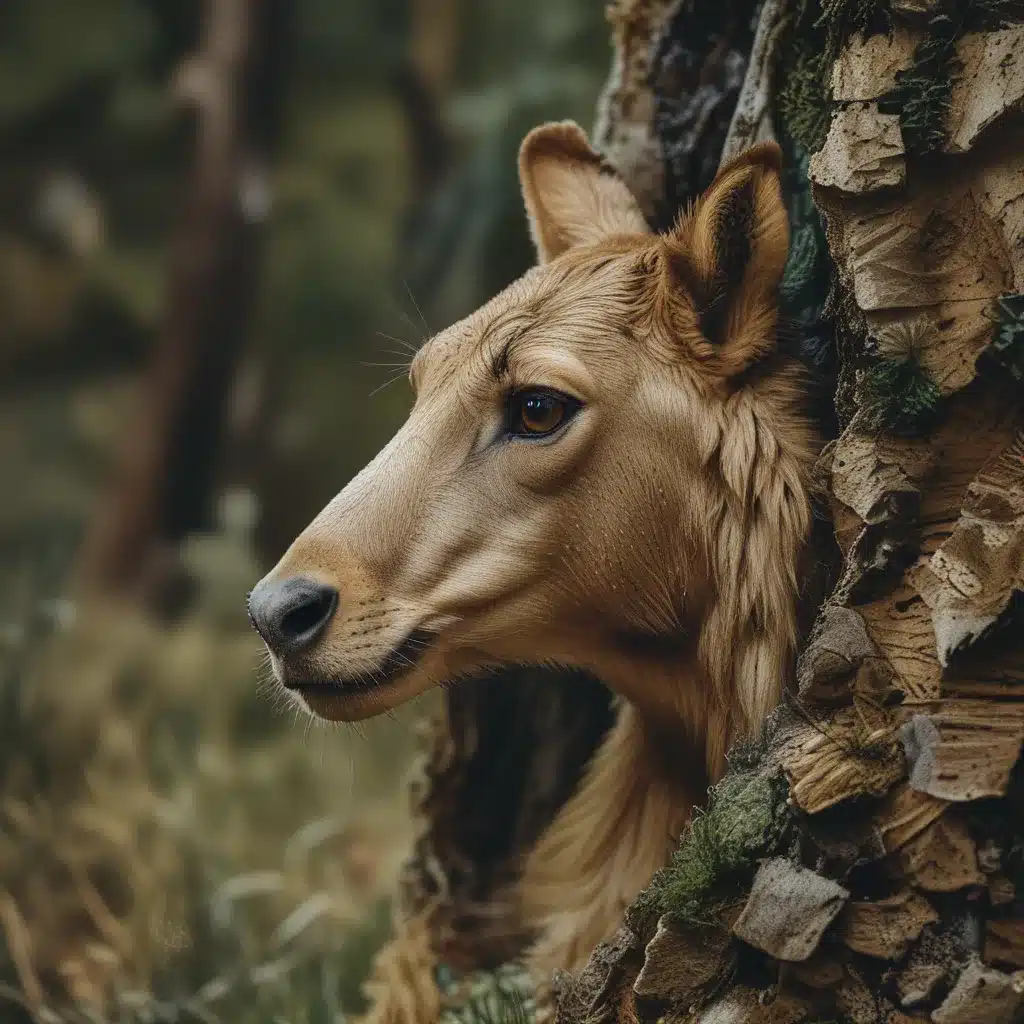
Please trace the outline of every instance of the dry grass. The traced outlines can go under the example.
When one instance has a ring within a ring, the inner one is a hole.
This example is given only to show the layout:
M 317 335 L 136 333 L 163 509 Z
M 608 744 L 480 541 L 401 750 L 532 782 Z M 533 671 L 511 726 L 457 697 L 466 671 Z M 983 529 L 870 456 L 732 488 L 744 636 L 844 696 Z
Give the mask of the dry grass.
M 8 1002 L 0 1005 L 0 1021 L 19 1006 L 27 1017 L 102 1020 L 333 1020 L 358 1007 L 358 987 L 372 952 L 388 932 L 387 896 L 410 837 L 403 778 L 411 762 L 415 713 L 355 731 L 308 726 L 257 693 L 259 648 L 247 631 L 203 617 L 167 633 L 130 614 L 40 604 L 33 598 L 20 623 L 9 623 L 4 633 L 0 701 L 0 977 Z

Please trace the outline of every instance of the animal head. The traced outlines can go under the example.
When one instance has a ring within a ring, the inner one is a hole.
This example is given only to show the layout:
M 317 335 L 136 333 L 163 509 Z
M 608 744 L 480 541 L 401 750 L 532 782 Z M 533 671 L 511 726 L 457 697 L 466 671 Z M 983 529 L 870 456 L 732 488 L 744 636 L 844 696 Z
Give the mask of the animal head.
M 705 194 L 664 235 L 652 234 L 627 186 L 604 164 L 575 123 L 535 128 L 520 147 L 520 179 L 539 264 L 480 309 L 423 345 L 410 366 L 416 405 L 394 439 L 317 516 L 251 594 L 251 617 L 268 645 L 278 682 L 324 718 L 353 721 L 388 709 L 438 683 L 492 664 L 556 662 L 593 670 L 638 706 L 672 712 L 738 700 L 738 720 L 756 724 L 775 700 L 794 632 L 795 563 L 809 517 L 804 480 L 811 435 L 799 411 L 800 389 L 794 370 L 776 354 L 776 294 L 788 250 L 788 226 L 780 188 L 778 146 L 760 144 L 725 166 Z M 668 666 L 688 666 L 688 684 L 668 681 Z

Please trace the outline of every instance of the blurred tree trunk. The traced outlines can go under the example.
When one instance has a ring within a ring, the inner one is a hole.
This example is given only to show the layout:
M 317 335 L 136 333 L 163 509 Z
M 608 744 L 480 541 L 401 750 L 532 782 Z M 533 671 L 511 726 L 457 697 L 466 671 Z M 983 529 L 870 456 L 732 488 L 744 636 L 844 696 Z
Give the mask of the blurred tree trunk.
M 1019 3 L 838 3 L 766 1 L 724 152 L 776 134 L 793 170 L 787 181 L 794 244 L 781 293 L 783 308 L 801 326 L 809 363 L 835 370 L 830 384 L 838 432 L 819 462 L 843 564 L 799 659 L 792 695 L 774 716 L 761 749 L 743 752 L 671 865 L 638 900 L 615 939 L 599 948 L 579 977 L 560 979 L 559 1018 L 567 1022 L 651 1019 L 706 1021 L 1015 1021 L 1024 1015 L 1024 646 L 1020 638 L 1024 567 L 1024 155 L 1018 111 L 1024 97 L 1024 24 Z M 605 99 L 602 142 L 655 215 L 698 155 L 658 97 L 665 52 L 699 37 L 697 4 L 678 3 L 660 24 L 651 4 L 623 1 L 615 7 L 619 60 Z M 831 287 L 814 301 L 818 249 L 832 266 Z M 684 87 L 674 106 L 693 106 L 701 85 Z M 754 793 L 767 816 L 750 815 Z M 694 867 L 709 873 L 696 885 Z
M 208 0 L 199 52 L 181 67 L 174 85 L 180 98 L 196 109 L 195 153 L 172 251 L 164 319 L 143 389 L 137 422 L 125 442 L 120 471 L 84 542 L 78 580 L 85 590 L 111 596 L 141 596 L 151 604 L 168 600 L 168 584 L 175 579 L 175 547 L 187 533 L 208 524 L 227 405 L 254 300 L 259 261 L 259 237 L 270 206 L 269 161 L 279 135 L 288 24 L 292 15 L 289 0 Z
M 409 177 L 403 230 L 405 243 L 422 227 L 424 203 L 450 172 L 453 156 L 453 142 L 443 112 L 450 95 L 464 21 L 460 0 L 406 0 L 404 50 L 391 71 L 390 86 L 396 96 L 405 124 Z M 308 453 L 281 450 L 280 440 L 275 437 L 275 416 L 282 408 L 287 353 L 276 348 L 254 353 L 243 370 L 245 398 L 235 424 L 239 436 L 232 452 L 232 477 L 255 487 L 259 498 L 259 518 L 254 537 L 255 554 L 262 564 L 273 564 L 323 503 L 319 488 L 310 488 L 310 479 L 322 474 L 308 463 Z M 403 263 L 395 276 L 401 279 L 395 301 L 399 307 L 408 307 L 404 316 L 419 322 L 422 315 L 419 306 L 427 306 L 426 291 Z M 400 260 L 406 261 L 408 245 L 400 245 Z
M 409 191 L 403 227 L 399 271 L 412 298 L 414 288 L 421 297 L 415 301 L 430 306 L 426 296 L 433 292 L 432 280 L 417 270 L 415 254 L 418 242 L 446 234 L 431 221 L 432 206 L 452 168 L 455 146 L 446 118 L 446 105 L 450 98 L 465 14 L 460 0 L 408 0 L 409 23 L 407 52 L 394 77 L 394 85 L 405 117 L 409 155 Z M 428 262 L 434 271 L 448 261 L 432 250 Z
M 406 115 L 410 144 L 411 166 L 411 202 L 415 205 L 440 182 L 451 166 L 452 148 L 444 116 L 445 105 L 449 99 L 455 70 L 463 14 L 460 0 L 410 0 L 409 48 L 407 58 L 398 73 L 397 87 Z

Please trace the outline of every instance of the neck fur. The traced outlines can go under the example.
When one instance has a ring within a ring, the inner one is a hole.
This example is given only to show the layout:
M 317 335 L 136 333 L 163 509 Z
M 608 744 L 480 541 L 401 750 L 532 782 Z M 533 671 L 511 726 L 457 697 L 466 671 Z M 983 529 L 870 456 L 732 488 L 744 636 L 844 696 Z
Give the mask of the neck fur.
M 692 607 L 677 617 L 681 625 L 675 634 L 637 634 L 624 643 L 601 649 L 588 667 L 632 704 L 650 735 L 693 742 L 713 783 L 724 772 L 726 752 L 735 741 L 755 734 L 782 696 L 797 644 L 801 557 L 811 524 L 810 472 L 814 455 L 811 431 L 793 407 L 800 392 L 784 377 L 735 393 L 723 407 L 710 406 L 696 439 L 700 470 L 679 497 L 679 507 L 692 510 L 674 551 L 653 552 L 647 563 L 664 566 L 663 577 L 640 589 L 649 594 L 670 594 L 676 608 Z M 673 559 L 694 559 L 708 581 L 701 595 L 680 594 L 683 581 L 694 578 L 694 568 L 673 564 Z M 650 607 L 630 610 L 636 621 L 657 619 Z
M 623 698 L 617 721 L 592 760 L 579 787 L 528 857 L 520 887 L 525 918 L 541 936 L 529 959 L 541 974 L 555 966 L 579 970 L 590 948 L 613 932 L 625 907 L 666 861 L 694 807 L 725 771 L 727 751 L 734 741 L 756 733 L 782 695 L 797 641 L 800 556 L 811 525 L 810 472 L 814 454 L 810 429 L 795 411 L 800 391 L 795 381 L 784 374 L 739 392 L 702 422 L 698 448 L 702 471 L 679 506 L 696 510 L 683 532 L 696 539 L 710 582 L 693 628 L 675 638 L 654 635 L 652 643 L 604 648 L 587 664 Z M 669 554 L 661 560 L 673 580 L 685 579 Z M 635 621 L 644 621 L 644 609 L 636 609 Z

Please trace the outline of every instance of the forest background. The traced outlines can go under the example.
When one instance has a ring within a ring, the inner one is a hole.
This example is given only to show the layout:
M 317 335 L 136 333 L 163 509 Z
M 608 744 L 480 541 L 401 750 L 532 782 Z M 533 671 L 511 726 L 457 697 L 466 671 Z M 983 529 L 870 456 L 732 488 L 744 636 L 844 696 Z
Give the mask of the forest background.
M 0 10 L 0 995 L 0 1019 L 50 1006 L 70 1018 L 173 1019 L 214 1014 L 236 1021 L 326 1021 L 361 1008 L 360 983 L 389 926 L 389 893 L 410 838 L 405 785 L 424 704 L 358 730 L 312 727 L 281 711 L 261 688 L 260 646 L 246 623 L 244 595 L 318 509 L 379 449 L 410 405 L 402 365 L 424 336 L 467 313 L 532 262 L 515 173 L 515 152 L 525 131 L 544 119 L 572 117 L 589 126 L 611 52 L 601 5 L 581 0 L 5 0 Z

